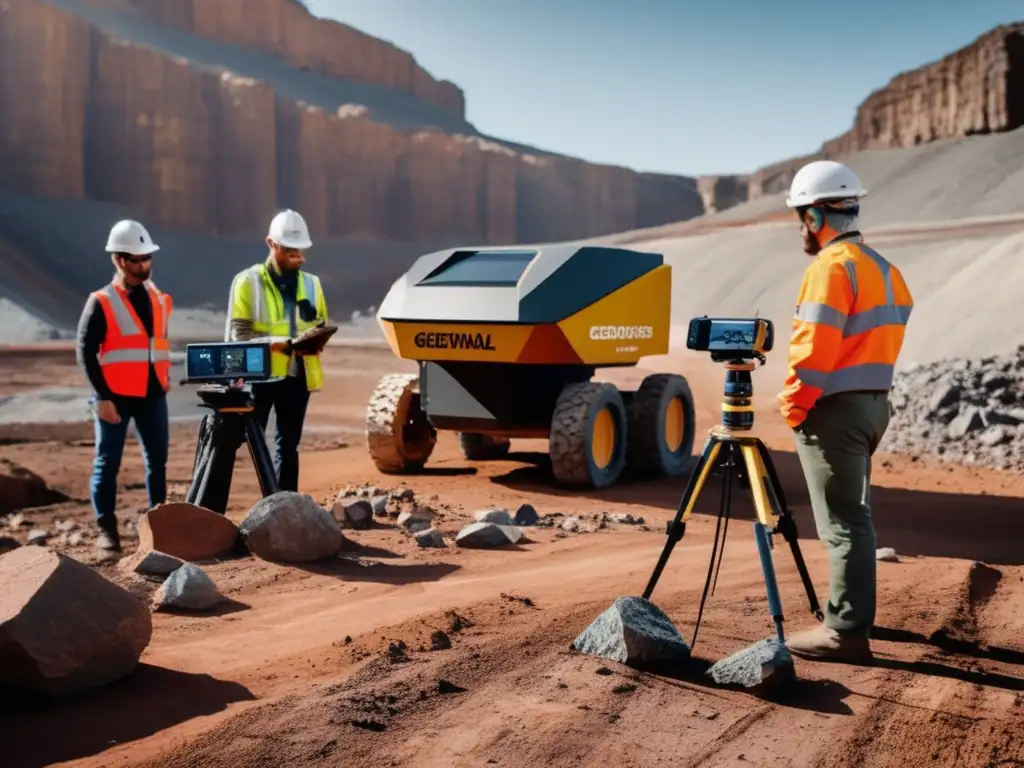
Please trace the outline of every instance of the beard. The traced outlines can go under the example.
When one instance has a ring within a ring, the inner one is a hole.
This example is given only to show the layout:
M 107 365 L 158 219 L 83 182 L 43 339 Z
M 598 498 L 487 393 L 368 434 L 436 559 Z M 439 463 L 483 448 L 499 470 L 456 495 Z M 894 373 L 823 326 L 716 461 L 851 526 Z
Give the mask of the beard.
M 803 242 L 803 248 L 805 253 L 810 256 L 815 256 L 820 252 L 821 248 L 816 237 L 811 233 L 805 225 L 801 227 L 801 234 Z

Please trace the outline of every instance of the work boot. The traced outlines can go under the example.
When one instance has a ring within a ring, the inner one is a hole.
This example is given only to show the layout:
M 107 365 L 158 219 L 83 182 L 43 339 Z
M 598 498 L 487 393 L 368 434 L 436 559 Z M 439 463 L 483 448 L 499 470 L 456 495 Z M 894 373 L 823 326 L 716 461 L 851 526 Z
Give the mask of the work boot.
M 869 638 L 864 634 L 853 632 L 839 632 L 820 623 L 817 627 L 790 636 L 786 641 L 786 646 L 794 656 L 813 660 L 855 663 L 868 662 L 873 658 L 870 648 Z
M 96 547 L 102 551 L 116 554 L 121 552 L 121 546 L 118 534 L 102 528 L 99 531 L 96 542 Z

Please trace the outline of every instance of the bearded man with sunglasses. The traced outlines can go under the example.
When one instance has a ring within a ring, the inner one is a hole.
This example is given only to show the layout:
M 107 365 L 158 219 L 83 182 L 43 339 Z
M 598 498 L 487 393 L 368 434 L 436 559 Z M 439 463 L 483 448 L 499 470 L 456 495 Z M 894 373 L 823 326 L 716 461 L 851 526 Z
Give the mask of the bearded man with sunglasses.
M 304 216 L 289 208 L 273 217 L 265 240 L 268 248 L 266 259 L 236 274 L 230 287 L 225 341 L 270 340 L 272 381 L 252 384 L 256 416 L 262 430 L 266 430 L 271 409 L 275 412 L 276 430 L 274 464 L 279 490 L 297 492 L 299 481 L 299 449 L 310 396 L 323 387 L 324 374 L 320 356 L 326 337 L 312 348 L 292 343 L 305 333 L 325 326 L 328 320 L 327 306 L 319 277 L 304 269 L 306 254 L 313 244 Z
M 98 533 L 97 547 L 108 552 L 121 552 L 116 509 L 116 486 L 129 422 L 133 420 L 145 463 L 145 480 L 150 508 L 166 501 L 166 466 L 169 448 L 169 425 L 166 395 L 170 385 L 170 348 L 167 331 L 173 305 L 170 295 L 158 290 L 151 280 L 153 254 L 159 249 L 144 226 L 135 220 L 121 220 L 111 228 L 106 249 L 117 272 L 110 283 L 89 295 L 78 326 L 77 360 L 92 387 L 95 418 L 95 456 L 90 492 Z

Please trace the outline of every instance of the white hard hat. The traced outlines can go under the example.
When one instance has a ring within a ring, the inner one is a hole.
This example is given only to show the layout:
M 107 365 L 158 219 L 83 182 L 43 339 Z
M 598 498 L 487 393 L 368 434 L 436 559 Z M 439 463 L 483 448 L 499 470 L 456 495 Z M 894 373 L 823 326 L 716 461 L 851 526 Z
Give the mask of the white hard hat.
M 277 214 L 273 219 L 269 228 L 268 237 L 276 243 L 284 247 L 304 250 L 312 247 L 308 229 L 304 218 L 294 210 L 288 209 Z
M 155 244 L 146 228 L 139 222 L 132 220 L 121 220 L 115 224 L 110 231 L 106 248 L 107 252 L 114 253 L 126 253 L 138 256 L 151 254 L 159 250 L 159 246 Z
M 793 179 L 786 205 L 791 208 L 810 205 L 820 201 L 859 198 L 867 194 L 856 175 L 844 164 L 830 160 L 819 160 L 808 163 L 799 170 Z

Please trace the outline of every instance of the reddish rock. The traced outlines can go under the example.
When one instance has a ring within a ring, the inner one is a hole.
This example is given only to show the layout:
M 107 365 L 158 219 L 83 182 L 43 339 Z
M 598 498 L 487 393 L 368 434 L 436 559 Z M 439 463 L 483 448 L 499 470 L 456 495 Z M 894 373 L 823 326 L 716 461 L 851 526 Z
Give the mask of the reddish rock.
M 29 470 L 6 459 L 0 458 L 0 514 L 5 514 L 28 508 L 61 502 L 67 499 L 65 495 L 50 489 L 42 478 Z
M 110 683 L 131 673 L 152 636 L 152 620 L 148 606 L 91 568 L 71 558 L 41 547 L 22 547 L 0 557 L 0 684 L 50 696 L 64 696 Z
M 188 561 L 209 560 L 227 555 L 234 549 L 239 540 L 239 529 L 233 522 L 221 514 L 184 502 L 162 504 L 153 508 L 140 518 L 138 530 L 139 536 L 139 550 L 161 552 Z

